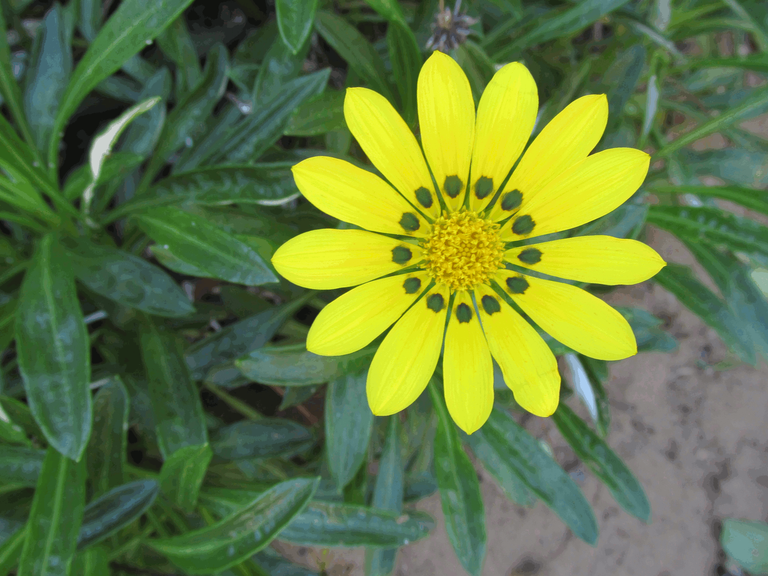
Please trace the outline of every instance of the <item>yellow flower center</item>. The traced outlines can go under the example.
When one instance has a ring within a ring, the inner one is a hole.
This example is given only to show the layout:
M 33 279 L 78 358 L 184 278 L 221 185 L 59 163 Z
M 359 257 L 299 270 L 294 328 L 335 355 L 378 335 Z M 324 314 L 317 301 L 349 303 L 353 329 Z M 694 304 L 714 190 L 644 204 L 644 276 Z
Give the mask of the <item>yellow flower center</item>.
M 499 225 L 481 218 L 476 213 L 463 210 L 439 217 L 433 224 L 431 233 L 423 244 L 426 252 L 426 269 L 436 282 L 444 284 L 454 290 L 465 290 L 482 283 L 487 283 L 498 269 L 503 267 L 504 242 L 499 239 L 498 233 Z

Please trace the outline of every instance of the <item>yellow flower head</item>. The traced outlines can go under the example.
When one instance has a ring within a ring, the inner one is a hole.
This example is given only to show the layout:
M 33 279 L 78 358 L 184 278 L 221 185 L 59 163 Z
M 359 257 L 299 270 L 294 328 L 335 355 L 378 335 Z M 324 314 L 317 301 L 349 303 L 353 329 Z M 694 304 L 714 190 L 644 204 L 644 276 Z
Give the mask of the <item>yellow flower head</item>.
M 481 427 L 491 412 L 494 397 L 492 357 L 499 365 L 520 406 L 538 416 L 551 416 L 558 404 L 560 379 L 554 355 L 532 326 L 506 302 L 510 299 L 547 333 L 578 352 L 604 360 L 623 359 L 636 353 L 636 340 L 626 320 L 603 301 L 575 286 L 524 274 L 525 269 L 582 283 L 634 284 L 650 278 L 666 264 L 655 251 L 638 241 L 586 235 L 520 246 L 521 240 L 567 230 L 591 221 L 617 208 L 639 188 L 649 168 L 649 155 L 626 147 L 589 154 L 603 135 L 609 109 L 604 95 L 585 96 L 573 102 L 553 119 L 534 140 L 508 179 L 533 130 L 538 107 L 537 87 L 529 71 L 519 63 L 508 64 L 494 75 L 475 110 L 469 83 L 461 68 L 448 56 L 436 51 L 423 66 L 418 83 L 418 111 L 423 150 L 391 104 L 378 93 L 362 88 L 348 89 L 344 105 L 346 123 L 370 160 L 389 182 L 348 162 L 328 157 L 311 157 L 292 168 L 297 185 L 306 198 L 324 212 L 366 230 L 316 230 L 291 239 L 276 252 L 271 262 L 286 279 L 307 288 L 324 289 L 358 286 L 324 307 L 309 331 L 307 349 L 320 355 L 343 355 L 362 349 L 393 324 L 374 357 L 367 378 L 367 396 L 374 415 L 390 415 L 407 407 L 423 392 L 437 365 L 442 347 L 445 400 L 455 422 L 469 434 Z

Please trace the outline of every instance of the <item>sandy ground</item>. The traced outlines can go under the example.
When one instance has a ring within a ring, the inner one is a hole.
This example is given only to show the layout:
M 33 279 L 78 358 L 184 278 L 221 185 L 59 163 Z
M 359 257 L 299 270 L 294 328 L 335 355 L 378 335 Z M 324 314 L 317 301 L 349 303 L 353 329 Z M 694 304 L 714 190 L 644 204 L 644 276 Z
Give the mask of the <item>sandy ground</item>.
M 612 423 L 609 443 L 641 480 L 652 506 L 652 522 L 649 526 L 621 511 L 606 488 L 581 465 L 571 472 L 594 507 L 600 528 L 599 542 L 594 548 L 576 539 L 550 510 L 540 503 L 526 510 L 509 502 L 489 475 L 481 471 L 481 483 L 487 518 L 488 544 L 483 576 L 707 576 L 727 574 L 718 542 L 721 519 L 732 516 L 758 520 L 768 519 L 768 438 L 765 433 L 768 422 L 768 371 L 763 364 L 756 369 L 738 363 L 728 369 L 718 369 L 718 362 L 733 360 L 715 333 L 658 286 L 647 283 L 617 291 L 609 297 L 611 304 L 641 306 L 667 321 L 667 328 L 681 343 L 674 354 L 646 353 L 612 364 L 607 388 L 612 408 Z M 444 528 L 439 495 L 420 502 L 418 508 L 432 514 L 438 522 L 433 536 L 400 550 L 395 576 L 464 576 L 451 548 Z M 323 557 L 315 551 L 294 550 L 293 558 L 317 569 L 319 560 L 329 576 L 363 576 L 363 551 L 334 551 Z M 526 426 L 531 433 L 552 443 L 557 460 L 564 465 L 575 458 L 551 422 L 531 417 Z M 691 256 L 670 235 L 650 229 L 648 240 L 668 261 L 694 265 Z

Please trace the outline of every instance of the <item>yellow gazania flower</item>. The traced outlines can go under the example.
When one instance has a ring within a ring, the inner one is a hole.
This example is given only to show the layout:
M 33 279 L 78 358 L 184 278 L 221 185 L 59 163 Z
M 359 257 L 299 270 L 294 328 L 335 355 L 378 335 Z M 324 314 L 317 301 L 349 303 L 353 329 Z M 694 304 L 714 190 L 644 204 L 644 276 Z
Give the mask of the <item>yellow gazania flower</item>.
M 607 360 L 623 359 L 636 353 L 636 340 L 625 318 L 601 300 L 576 286 L 531 276 L 506 267 L 505 263 L 563 279 L 613 285 L 638 283 L 651 277 L 666 264 L 655 251 L 640 242 L 603 236 L 572 237 L 548 242 L 507 247 L 509 243 L 569 229 L 587 223 L 617 208 L 639 188 L 649 168 L 649 155 L 626 147 L 589 154 L 603 135 L 609 109 L 604 95 L 585 96 L 573 102 L 550 122 L 530 146 L 497 197 L 497 193 L 524 148 L 534 126 L 538 105 L 537 87 L 529 71 L 519 63 L 508 64 L 494 75 L 475 110 L 469 82 L 455 60 L 436 51 L 423 66 L 418 81 L 418 111 L 423 150 L 391 104 L 378 93 L 362 88 L 347 89 L 344 110 L 347 125 L 370 160 L 389 182 L 339 159 L 313 156 L 292 168 L 296 184 L 306 198 L 325 213 L 367 230 L 321 229 L 302 234 L 283 245 L 271 259 L 277 270 L 290 281 L 315 290 L 357 286 L 322 309 L 307 337 L 307 349 L 319 355 L 343 355 L 362 349 L 394 323 L 372 360 L 367 379 L 367 397 L 374 415 L 391 415 L 407 407 L 423 392 L 437 365 L 444 339 L 443 370 L 446 403 L 454 421 L 469 434 L 480 428 L 490 414 L 494 398 L 492 357 L 496 360 L 519 405 L 538 416 L 551 416 L 558 404 L 560 379 L 554 355 L 532 327 L 500 295 L 504 293 L 544 330 L 564 344 L 590 357 Z

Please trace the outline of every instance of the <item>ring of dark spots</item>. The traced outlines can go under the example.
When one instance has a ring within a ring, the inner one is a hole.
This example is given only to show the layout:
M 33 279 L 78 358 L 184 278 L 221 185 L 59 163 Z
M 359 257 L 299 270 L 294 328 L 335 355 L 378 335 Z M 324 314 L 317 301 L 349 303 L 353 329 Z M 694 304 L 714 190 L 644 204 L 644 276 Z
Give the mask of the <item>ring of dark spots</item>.
M 495 313 L 500 312 L 500 305 L 497 299 L 489 295 L 484 295 L 481 300 L 482 305 L 484 309 L 487 314 L 491 315 Z
M 417 292 L 421 286 L 421 280 L 418 278 L 412 277 L 406 279 L 403 284 L 404 289 L 407 294 L 413 294 Z
M 518 254 L 518 259 L 522 262 L 530 265 L 537 264 L 541 259 L 542 255 L 541 251 L 535 248 L 527 248 Z
M 430 208 L 432 206 L 433 202 L 432 196 L 429 190 L 425 187 L 420 187 L 415 191 L 415 195 L 417 200 L 420 204 L 426 208 Z
M 412 253 L 410 249 L 403 246 L 398 246 L 392 249 L 392 259 L 394 263 L 401 264 L 405 264 L 412 259 Z
M 419 219 L 415 214 L 410 212 L 404 213 L 399 222 L 400 225 L 404 230 L 413 232 L 419 229 L 420 225 Z
M 493 192 L 493 181 L 490 177 L 481 176 L 476 182 L 474 186 L 474 190 L 475 196 L 479 199 L 483 199 L 489 195 Z
M 441 311 L 444 307 L 444 297 L 440 294 L 433 294 L 428 296 L 426 302 L 429 309 L 437 313 Z
M 512 226 L 512 231 L 517 235 L 525 235 L 529 234 L 533 231 L 535 226 L 535 222 L 530 215 L 523 215 L 516 220 Z
M 447 176 L 444 183 L 444 189 L 447 195 L 451 198 L 455 198 L 459 195 L 463 188 L 463 183 L 459 177 L 454 175 L 455 176 Z
M 506 283 L 509 290 L 512 294 L 524 294 L 527 289 L 528 289 L 529 285 L 528 281 L 524 277 L 520 276 L 515 276 L 507 279 Z
M 521 205 L 522 201 L 522 193 L 516 189 L 506 193 L 502 196 L 501 203 L 501 208 L 506 211 L 511 211 L 517 208 Z
M 462 303 L 457 306 L 455 311 L 457 319 L 459 323 L 468 323 L 472 318 L 472 312 L 470 307 L 466 303 Z

